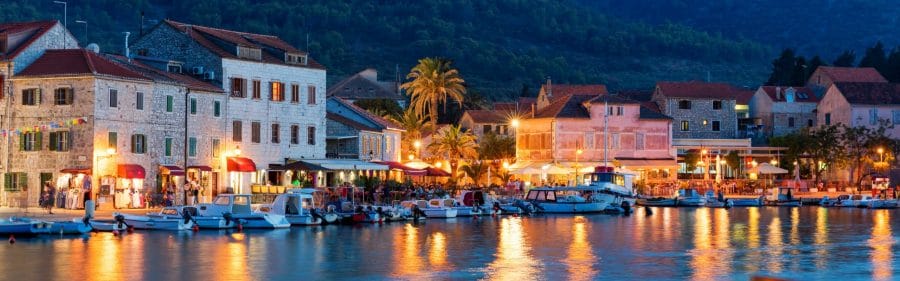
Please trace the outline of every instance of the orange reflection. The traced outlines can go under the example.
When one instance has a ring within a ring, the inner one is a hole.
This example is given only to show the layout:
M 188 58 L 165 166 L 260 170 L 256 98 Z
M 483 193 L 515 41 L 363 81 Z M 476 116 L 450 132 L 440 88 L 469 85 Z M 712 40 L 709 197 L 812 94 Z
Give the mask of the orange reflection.
M 693 272 L 692 280 L 712 280 L 716 274 L 714 265 L 720 261 L 717 258 L 716 251 L 713 247 L 711 237 L 711 231 L 710 208 L 698 208 L 694 214 L 694 249 L 690 251 L 691 259 L 690 266 Z
M 590 243 L 587 238 L 587 234 L 585 218 L 577 215 L 574 219 L 575 223 L 573 226 L 573 236 L 568 251 L 568 255 L 567 259 L 563 261 L 568 267 L 569 276 L 568 277 L 569 280 L 592 280 L 598 272 L 592 265 L 596 259 L 592 252 Z
M 780 273 L 783 267 L 781 259 L 783 255 L 784 246 L 783 248 L 781 225 L 780 219 L 776 215 L 772 220 L 769 226 L 768 243 L 768 253 L 769 255 L 768 270 L 773 273 Z
M 816 250 L 815 264 L 818 269 L 825 269 L 827 263 L 828 249 L 827 249 L 829 241 L 828 240 L 828 208 L 817 208 L 816 225 L 816 231 L 814 237 L 814 242 Z
M 761 258 L 761 251 L 759 250 L 760 244 L 759 225 L 760 215 L 758 207 L 750 207 L 748 212 L 747 247 L 750 251 L 748 253 L 748 261 L 746 264 L 748 272 L 755 272 L 759 270 L 757 265 L 760 264 Z
M 872 249 L 871 254 L 871 260 L 873 268 L 873 280 L 892 280 L 892 246 L 894 242 L 890 225 L 890 214 L 888 210 L 876 210 L 873 218 L 874 224 L 872 231 L 872 236 L 868 243 Z
M 422 261 L 418 255 L 419 251 L 418 234 L 418 229 L 410 224 L 405 224 L 403 234 L 404 235 L 394 236 L 394 249 L 399 249 L 393 253 L 395 253 L 394 264 L 395 264 L 394 275 L 404 276 L 406 279 L 414 276 L 419 276 L 423 273 L 424 265 Z
M 435 269 L 440 269 L 445 270 L 447 266 L 446 238 L 442 232 L 437 232 L 432 234 L 431 241 L 431 247 L 429 250 L 429 259 L 431 266 L 436 267 Z
M 216 253 L 219 263 L 217 264 L 215 272 L 216 280 L 246 280 L 250 279 L 249 272 L 247 266 L 248 259 L 247 238 L 245 233 L 231 233 L 224 247 L 216 247 Z
M 800 208 L 791 208 L 791 222 L 790 245 L 800 245 L 799 229 L 800 213 L 799 215 Z M 799 252 L 795 246 L 795 250 L 791 252 L 794 254 L 799 254 Z
M 101 237 L 93 237 L 92 239 L 100 238 L 99 241 L 91 241 L 91 245 L 88 246 L 90 258 L 85 259 L 85 268 L 88 272 L 88 276 L 102 277 L 107 280 L 122 280 L 125 278 L 121 269 L 126 268 L 121 262 L 122 258 L 122 247 L 120 239 L 126 239 L 110 235 L 104 235 Z M 128 239 L 139 237 L 135 235 L 129 235 Z
M 488 265 L 487 273 L 488 279 L 495 280 L 519 281 L 532 279 L 536 276 L 539 264 L 529 253 L 530 249 L 528 244 L 525 239 L 522 224 L 522 218 L 503 218 L 500 223 L 498 249 L 495 255 L 496 259 L 492 263 Z

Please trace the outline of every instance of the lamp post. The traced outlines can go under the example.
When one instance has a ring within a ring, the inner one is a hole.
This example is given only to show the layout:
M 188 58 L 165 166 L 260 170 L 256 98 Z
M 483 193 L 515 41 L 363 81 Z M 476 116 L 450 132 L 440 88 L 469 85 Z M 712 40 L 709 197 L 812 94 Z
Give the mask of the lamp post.
M 579 182 L 579 171 L 580 167 L 579 162 L 579 156 L 584 153 L 582 149 L 577 149 L 575 152 L 575 186 L 578 186 Z
M 62 4 L 64 7 L 64 19 L 63 23 L 64 27 L 67 27 L 67 2 L 65 1 L 52 1 L 57 4 Z M 67 44 L 67 39 L 64 35 L 63 37 L 64 41 L 63 43 L 64 43 L 61 49 L 65 49 L 65 45 Z
M 84 24 L 84 42 L 88 42 L 88 22 L 83 20 L 77 20 L 74 22 Z

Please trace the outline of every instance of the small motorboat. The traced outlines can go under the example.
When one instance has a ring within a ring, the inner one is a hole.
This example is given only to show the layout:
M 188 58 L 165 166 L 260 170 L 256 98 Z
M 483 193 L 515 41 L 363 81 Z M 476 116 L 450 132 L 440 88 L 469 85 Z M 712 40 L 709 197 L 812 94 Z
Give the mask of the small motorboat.
M 440 205 L 430 205 L 429 201 L 421 200 L 415 200 L 414 204 L 418 206 L 421 211 L 429 218 L 453 218 L 458 215 L 458 211 L 455 209 L 447 207 Z
M 94 219 L 90 220 L 90 224 L 93 230 L 93 231 L 104 232 L 111 232 L 116 231 L 120 232 L 128 229 L 128 225 L 124 222 L 124 217 L 122 217 L 122 220 L 115 220 L 117 219 L 109 220 L 102 220 Z
M 801 200 L 793 197 L 792 192 L 793 188 L 787 187 L 780 187 L 776 188 L 773 188 L 772 193 L 766 199 L 766 204 L 770 206 L 791 207 L 798 207 L 802 205 Z
M 277 228 L 288 228 L 292 225 L 283 215 L 253 211 L 251 205 L 251 195 L 247 194 L 220 194 L 210 203 L 199 204 L 197 207 L 198 211 L 198 216 L 192 218 L 198 221 L 209 219 L 217 222 L 220 228 L 228 228 L 238 224 L 245 228 L 262 228 L 266 229 Z M 203 227 L 202 222 L 198 225 Z
M 825 207 L 841 207 L 843 204 L 843 202 L 850 199 L 850 196 L 845 194 L 846 195 L 840 195 L 836 198 L 829 198 L 828 196 L 824 196 L 819 202 L 820 206 Z
M 429 201 L 429 208 L 439 208 L 443 207 L 453 209 L 457 211 L 457 216 L 477 216 L 482 214 L 481 208 L 477 208 L 472 206 L 466 206 L 462 204 L 458 201 L 454 199 L 433 199 Z
M 638 199 L 636 203 L 641 206 L 658 207 L 676 207 L 677 203 L 676 199 L 672 198 L 658 197 L 653 198 L 644 198 Z
M 546 187 L 534 188 L 528 191 L 525 200 L 532 205 L 537 212 L 548 213 L 577 214 L 586 213 L 598 213 L 605 212 L 611 203 L 608 197 L 601 194 L 605 189 L 599 186 L 588 185 L 590 186 L 564 187 Z
M 701 207 L 706 205 L 707 197 L 703 196 L 695 189 L 679 189 L 676 198 L 677 206 L 694 207 Z
M 93 229 L 91 225 L 90 220 L 83 218 L 73 218 L 69 220 L 54 221 L 50 221 L 53 223 L 51 227 L 50 233 L 55 234 L 83 234 L 89 232 Z
M 146 215 L 134 215 L 117 213 L 113 216 L 123 216 L 126 224 L 136 229 L 157 230 L 172 230 L 176 231 L 181 230 L 188 230 L 193 228 L 195 221 L 191 214 L 183 211 L 183 207 L 177 206 L 171 206 L 169 207 L 165 207 L 157 213 L 149 213 Z
M 894 209 L 898 207 L 898 200 L 880 199 L 873 199 L 868 202 L 866 207 L 873 209 Z
M 866 208 L 869 202 L 873 200 L 871 195 L 851 195 L 848 199 L 844 200 L 839 200 L 834 206 L 841 207 L 845 207 Z
M 730 201 L 733 207 L 758 207 L 763 205 L 763 201 L 764 201 L 762 197 L 758 197 L 760 198 L 729 198 L 726 200 Z
M 18 217 L 11 217 L 6 220 L 0 220 L 0 235 L 19 235 L 30 236 L 50 233 L 54 223 L 35 219 Z

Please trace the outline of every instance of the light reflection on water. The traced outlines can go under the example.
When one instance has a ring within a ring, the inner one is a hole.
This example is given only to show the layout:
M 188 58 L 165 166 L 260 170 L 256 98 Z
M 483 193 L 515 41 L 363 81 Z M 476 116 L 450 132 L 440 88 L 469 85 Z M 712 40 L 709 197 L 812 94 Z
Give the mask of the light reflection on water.
M 114 236 L 108 233 L 95 233 L 86 238 L 20 238 L 16 244 L 0 246 L 0 280 L 372 280 L 389 279 L 412 280 L 579 280 L 686 280 L 744 280 L 757 275 L 807 280 L 840 278 L 850 280 L 893 280 L 898 262 L 894 252 L 898 250 L 893 230 L 900 226 L 895 214 L 898 210 L 830 209 L 810 207 L 780 209 L 764 208 L 694 209 L 655 208 L 649 217 L 640 209 L 630 217 L 604 215 L 515 217 L 446 220 L 430 220 L 423 224 L 400 223 L 379 225 L 301 227 L 278 231 L 143 232 Z

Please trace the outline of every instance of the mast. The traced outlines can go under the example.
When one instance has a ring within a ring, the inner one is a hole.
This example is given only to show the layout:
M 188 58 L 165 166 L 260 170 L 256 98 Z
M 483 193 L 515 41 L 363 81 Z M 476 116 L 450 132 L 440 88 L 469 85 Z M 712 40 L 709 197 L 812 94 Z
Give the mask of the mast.
M 609 110 L 608 101 L 608 97 L 604 95 L 604 111 L 605 109 L 604 119 L 604 166 L 608 166 L 608 144 L 609 140 L 608 133 L 608 117 L 610 109 Z

